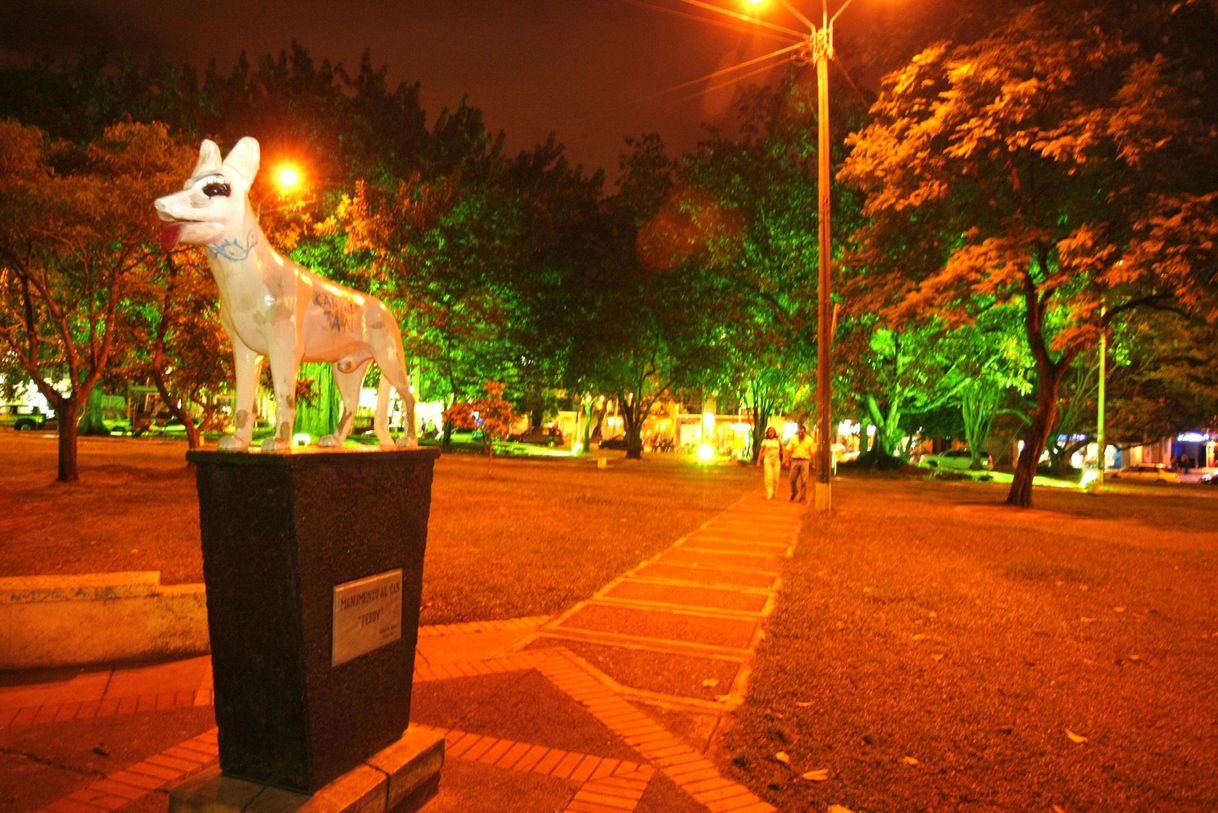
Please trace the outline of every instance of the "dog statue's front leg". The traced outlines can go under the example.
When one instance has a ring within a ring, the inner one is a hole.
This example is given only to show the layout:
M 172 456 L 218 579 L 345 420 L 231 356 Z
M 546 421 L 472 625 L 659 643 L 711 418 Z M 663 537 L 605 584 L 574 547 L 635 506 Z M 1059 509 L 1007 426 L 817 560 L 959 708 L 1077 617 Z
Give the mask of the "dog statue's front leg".
M 261 365 L 259 355 L 244 345 L 236 335 L 235 331 L 228 331 L 234 352 L 234 364 L 236 383 L 236 395 L 234 419 L 235 435 L 222 437 L 218 447 L 221 451 L 243 451 L 247 449 L 251 441 L 254 422 L 254 398 Z
M 272 378 L 276 399 L 275 434 L 262 443 L 261 449 L 265 453 L 291 453 L 295 411 L 295 387 L 300 361 L 297 345 L 294 321 L 285 325 L 275 327 L 270 346 L 270 361 Z

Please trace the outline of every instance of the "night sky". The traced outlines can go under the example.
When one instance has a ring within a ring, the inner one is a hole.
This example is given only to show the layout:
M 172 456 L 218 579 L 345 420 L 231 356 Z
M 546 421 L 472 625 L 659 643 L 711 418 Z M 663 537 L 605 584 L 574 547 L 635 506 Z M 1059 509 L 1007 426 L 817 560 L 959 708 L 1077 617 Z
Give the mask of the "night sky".
M 489 129 L 506 131 L 509 151 L 528 148 L 554 131 L 573 162 L 615 171 L 625 136 L 660 131 L 675 153 L 695 144 L 703 121 L 722 123 L 736 88 L 704 92 L 716 79 L 666 93 L 673 88 L 794 42 L 793 38 L 700 10 L 681 0 L 410 0 L 405 2 L 277 0 L 215 0 L 190 3 L 142 0 L 0 0 L 0 62 L 26 61 L 34 55 L 74 56 L 82 46 L 103 45 L 203 65 L 213 57 L 226 73 L 243 50 L 252 56 L 278 52 L 296 39 L 320 63 L 325 57 L 354 71 L 364 50 L 371 49 L 372 63 L 389 67 L 391 83 L 420 81 L 422 99 L 431 121 L 444 106 L 455 106 L 464 95 L 485 113 Z M 839 44 L 845 27 L 865 28 L 894 19 L 890 0 L 857 0 L 838 23 Z M 793 29 L 802 27 L 775 3 L 764 16 Z M 819 4 L 802 0 L 797 4 L 808 14 L 819 14 Z M 737 11 L 745 7 L 738 0 L 718 0 L 717 4 Z M 780 74 L 772 71 L 748 81 L 764 81 Z

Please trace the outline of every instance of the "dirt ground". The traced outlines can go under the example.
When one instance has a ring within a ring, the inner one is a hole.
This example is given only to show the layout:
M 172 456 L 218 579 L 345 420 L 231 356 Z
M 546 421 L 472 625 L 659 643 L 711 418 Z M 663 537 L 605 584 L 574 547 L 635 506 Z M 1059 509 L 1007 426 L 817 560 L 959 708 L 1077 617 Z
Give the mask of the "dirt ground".
M 504 458 L 491 461 L 476 455 L 444 455 L 437 462 L 425 566 L 422 624 L 546 615 L 561 611 L 706 521 L 758 481 L 755 470 L 736 466 L 700 467 L 671 455 L 626 462 L 618 451 L 599 469 L 594 460 Z M 194 473 L 185 463 L 185 441 L 120 438 L 81 438 L 79 483 L 55 484 L 56 442 L 52 434 L 0 431 L 0 576 L 160 570 L 163 583 L 203 582 Z
M 784 811 L 824 811 L 833 803 L 855 811 L 1218 811 L 1218 489 L 1201 486 L 1116 486 L 1101 496 L 1038 489 L 1033 510 L 1007 509 L 1002 486 L 854 478 L 837 481 L 829 520 L 808 519 L 756 665 L 748 696 L 718 754 L 728 772 Z
M 1030 511 L 1007 508 L 1004 486 L 843 474 L 834 484 L 833 511 L 827 519 L 809 514 L 754 667 L 747 702 L 728 722 L 712 753 L 723 770 L 784 811 L 824 811 L 836 804 L 853 811 L 1214 811 L 1218 800 L 1218 487 L 1114 484 L 1102 496 L 1038 489 Z M 592 463 L 495 461 L 448 455 L 438 465 L 425 583 L 424 623 L 552 612 L 578 600 L 717 512 L 758 481 L 755 470 L 695 468 L 662 458 L 600 470 Z M 197 581 L 200 568 L 192 475 L 183 465 L 181 444 L 117 439 L 83 440 L 81 484 L 54 485 L 54 440 L 0 432 L 0 574 L 160 568 L 174 580 Z

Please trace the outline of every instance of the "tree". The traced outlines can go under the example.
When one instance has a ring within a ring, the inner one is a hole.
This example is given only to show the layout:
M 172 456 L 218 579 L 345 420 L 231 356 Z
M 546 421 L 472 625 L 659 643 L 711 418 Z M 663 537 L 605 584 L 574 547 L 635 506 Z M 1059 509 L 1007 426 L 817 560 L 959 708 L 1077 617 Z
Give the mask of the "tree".
M 502 154 L 502 138 L 487 134 L 477 113 L 464 108 L 440 118 L 434 129 L 436 163 L 390 186 L 362 182 L 338 210 L 337 227 L 347 233 L 347 251 L 364 255 L 372 288 L 407 316 L 403 323 L 414 338 L 408 344 L 424 363 L 420 386 L 451 403 L 475 397 L 485 380 L 502 381 L 514 400 L 540 401 L 544 389 L 560 380 L 571 358 L 567 314 L 580 295 L 576 276 L 597 243 L 600 176 L 587 177 L 567 163 L 553 139 L 510 160 Z
M 947 330 L 943 324 L 908 325 L 898 328 L 886 327 L 872 319 L 858 318 L 843 337 L 843 352 L 855 360 L 845 375 L 860 400 L 861 411 L 876 429 L 874 448 L 867 454 L 870 464 L 884 466 L 907 456 L 909 450 L 901 446 L 903 438 L 917 434 L 922 429 L 919 418 L 957 401 L 964 378 L 959 370 L 964 360 L 945 351 L 943 337 Z
M 865 192 L 870 222 L 859 232 L 856 264 L 896 293 L 891 315 L 900 320 L 934 315 L 955 324 L 975 317 L 980 307 L 1013 302 L 1022 308 L 1026 341 L 1035 364 L 1035 405 L 1007 500 L 1012 505 L 1030 506 L 1034 471 L 1058 416 L 1061 383 L 1077 359 L 1120 314 L 1137 307 L 1201 306 L 1214 273 L 1212 236 L 1218 233 L 1218 194 L 1181 176 L 1177 165 L 1185 155 L 1213 155 L 1198 101 L 1209 89 L 1192 85 L 1168 53 L 1146 51 L 1116 33 L 1114 26 L 1099 13 L 1036 5 L 1018 12 L 989 36 L 969 45 L 938 44 L 924 50 L 905 68 L 887 77 L 868 126 L 850 138 L 852 152 L 839 176 Z
M 152 200 L 166 189 L 180 185 L 181 146 L 170 139 L 164 126 L 121 124 L 107 129 L 103 138 L 82 148 L 52 140 L 38 129 L 0 121 L 0 345 L 13 357 L 54 409 L 59 419 L 58 481 L 77 481 L 77 421 L 90 393 L 106 373 L 112 358 L 124 355 L 133 340 L 127 305 L 141 296 L 151 265 L 159 261 L 159 251 L 152 241 Z
M 493 442 L 507 439 L 516 418 L 512 405 L 504 397 L 505 388 L 503 382 L 492 382 L 485 383 L 483 396 L 476 399 L 457 402 L 444 411 L 443 417 L 446 427 L 481 431 L 484 451 L 489 457 L 493 457 Z
M 118 364 L 112 365 L 115 376 L 127 381 L 150 381 L 170 416 L 183 425 L 190 450 L 200 448 L 204 429 L 223 429 L 223 419 L 217 398 L 232 382 L 232 356 L 220 325 L 215 283 L 198 252 L 183 250 L 151 264 L 144 297 L 127 308 L 134 336 L 130 350 Z M 133 431 L 138 433 L 148 428 L 133 422 Z M 183 153 L 188 162 L 196 160 L 192 151 Z
M 699 318 L 681 355 L 683 365 L 699 373 L 688 383 L 737 401 L 751 415 L 755 440 L 776 410 L 794 408 L 805 396 L 815 368 L 815 289 L 811 270 L 817 262 L 816 221 L 818 215 L 815 176 L 806 170 L 815 146 L 810 109 L 801 95 L 801 75 L 792 71 L 778 88 L 742 94 L 739 103 L 740 130 L 730 138 L 713 132 L 679 167 L 681 183 L 707 197 L 717 214 L 722 235 L 693 257 L 689 284 L 696 288 L 702 305 L 691 317 Z
M 627 459 L 642 458 L 642 426 L 654 406 L 672 390 L 678 368 L 674 350 L 681 339 L 680 330 L 685 318 L 696 314 L 684 299 L 691 292 L 680 284 L 682 262 L 696 248 L 697 240 L 681 229 L 690 225 L 690 214 L 673 195 L 675 166 L 657 135 L 627 141 L 630 151 L 623 157 L 619 193 L 603 203 L 603 215 L 594 233 L 598 248 L 595 264 L 573 267 L 569 278 L 570 308 L 554 314 L 554 323 L 569 339 L 568 355 L 574 361 L 566 379 L 575 389 L 612 394 L 623 419 Z
M 1200 318 L 1188 319 L 1172 313 L 1163 313 L 1152 319 L 1131 320 L 1118 326 L 1110 354 L 1107 415 L 1107 437 L 1117 445 L 1134 445 L 1153 442 L 1165 436 L 1205 428 L 1218 429 L 1218 329 L 1213 322 Z
M 958 328 L 952 332 L 950 352 L 962 358 L 961 374 L 967 378 L 961 390 L 961 415 L 966 441 L 972 454 L 971 468 L 981 469 L 981 457 L 997 420 L 1004 415 L 1013 414 L 1026 423 L 1026 410 L 1020 407 L 1024 398 L 1033 388 L 1027 374 L 1031 366 L 1025 344 L 1020 341 L 1020 313 L 1010 306 L 984 309 L 975 324 Z

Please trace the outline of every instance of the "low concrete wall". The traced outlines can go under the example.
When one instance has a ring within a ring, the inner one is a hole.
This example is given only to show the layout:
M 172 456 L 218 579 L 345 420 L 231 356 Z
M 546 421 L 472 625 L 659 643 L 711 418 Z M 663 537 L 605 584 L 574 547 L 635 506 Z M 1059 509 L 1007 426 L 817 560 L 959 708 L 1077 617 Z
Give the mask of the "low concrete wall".
M 209 648 L 205 592 L 203 584 L 161 586 L 159 572 L 120 572 L 102 574 L 11 577 L 0 578 L 0 670 L 71 666 L 134 660 L 146 660 L 204 654 Z

